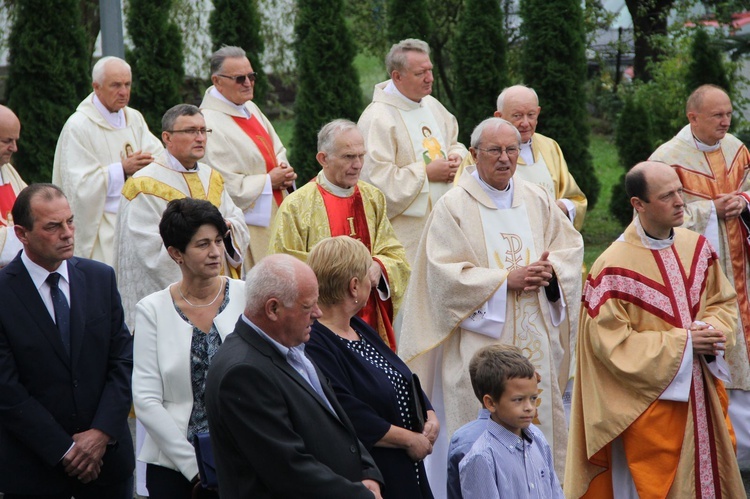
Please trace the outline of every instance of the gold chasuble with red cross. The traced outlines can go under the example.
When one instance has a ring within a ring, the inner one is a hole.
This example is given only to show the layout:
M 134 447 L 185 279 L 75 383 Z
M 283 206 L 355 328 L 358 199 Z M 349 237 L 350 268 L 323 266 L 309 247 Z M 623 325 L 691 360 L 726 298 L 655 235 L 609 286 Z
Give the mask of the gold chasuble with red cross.
M 567 497 L 614 498 L 623 486 L 633 487 L 641 498 L 673 497 L 724 498 L 745 496 L 735 455 L 734 438 L 727 412 L 728 398 L 722 381 L 715 376 L 716 368 L 704 355 L 694 355 L 688 339 L 688 330 L 694 321 L 701 321 L 726 334 L 728 346 L 734 343 L 737 311 L 734 291 L 721 270 L 717 258 L 706 238 L 689 230 L 676 228 L 673 241 L 656 241 L 647 237 L 637 218 L 616 241 L 595 262 L 584 288 L 577 347 L 577 358 L 564 489 Z M 666 394 L 680 371 L 685 381 L 679 397 Z
M 333 188 L 321 172 L 316 179 L 303 186 L 285 198 L 272 225 L 268 254 L 286 253 L 306 262 L 308 254 L 316 243 L 329 237 L 345 235 L 360 240 L 370 251 L 374 260 L 379 264 L 390 293 L 385 301 L 381 299 L 379 291 L 373 289 L 367 304 L 358 315 L 377 331 L 385 343 L 395 350 L 396 342 L 392 324 L 393 318 L 398 311 L 410 274 L 410 270 L 403 247 L 396 237 L 386 213 L 384 194 L 373 186 L 360 180 L 352 189 Z

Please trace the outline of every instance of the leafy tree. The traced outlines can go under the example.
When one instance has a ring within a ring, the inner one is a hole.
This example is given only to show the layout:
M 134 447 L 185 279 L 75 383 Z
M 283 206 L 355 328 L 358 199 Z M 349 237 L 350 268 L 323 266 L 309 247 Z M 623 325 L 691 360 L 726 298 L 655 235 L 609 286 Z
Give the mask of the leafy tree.
M 624 180 L 625 174 L 631 167 L 640 162 L 647 160 L 654 149 L 652 144 L 653 138 L 650 116 L 644 105 L 636 100 L 633 95 L 628 95 L 625 100 L 624 105 L 618 120 L 615 138 L 615 142 L 622 167 L 626 170 L 621 177 L 619 182 L 613 186 L 609 209 L 611 214 L 625 226 L 632 220 L 633 210 L 624 187 Z
M 579 0 L 521 0 L 521 14 L 523 21 L 520 31 L 525 38 L 522 68 L 525 83 L 535 89 L 539 96 L 543 110 L 538 130 L 558 141 L 573 175 L 577 182 L 588 198 L 589 210 L 595 206 L 600 188 L 600 183 L 594 172 L 591 157 L 588 151 L 589 139 L 588 115 L 586 105 L 585 81 L 587 72 L 584 41 L 583 14 Z
M 90 54 L 86 52 L 85 30 L 81 27 L 78 0 L 15 0 L 15 20 L 9 39 L 9 68 L 7 84 L 7 104 L 18 116 L 22 125 L 22 140 L 20 150 L 14 156 L 14 163 L 27 182 L 50 181 L 56 143 L 63 125 L 90 89 Z
M 164 0 L 160 2 L 154 2 L 150 0 L 130 0 L 127 22 L 128 31 L 134 43 L 134 49 L 127 52 L 126 57 L 132 68 L 133 85 L 130 104 L 142 113 L 151 131 L 158 135 L 161 128 L 161 119 L 165 111 L 182 101 L 180 92 L 184 76 L 181 33 L 177 25 L 169 19 L 172 0 Z
M 262 69 L 260 57 L 264 50 L 264 43 L 261 33 L 261 23 L 257 0 L 213 0 L 214 10 L 210 13 L 209 26 L 214 52 L 225 45 L 242 47 L 245 51 L 257 76 L 255 84 L 253 101 L 257 104 L 262 103 L 268 91 L 268 80 Z
M 625 0 L 633 22 L 634 35 L 635 55 L 633 70 L 635 77 L 648 82 L 652 76 L 650 71 L 649 62 L 657 62 L 664 53 L 657 40 L 659 36 L 663 37 L 667 35 L 668 22 L 667 17 L 674 3 L 674 0 Z
M 347 118 L 356 122 L 362 109 L 361 95 L 357 74 L 353 62 L 356 52 L 350 33 L 344 21 L 342 0 L 299 0 L 297 19 L 295 26 L 295 46 L 299 85 L 295 105 L 295 119 L 291 158 L 290 162 L 305 183 L 320 170 L 315 158 L 317 151 L 317 132 L 326 123 L 337 118 Z
M 492 115 L 498 93 L 508 84 L 506 65 L 506 43 L 503 29 L 503 17 L 497 0 L 467 0 L 459 22 L 456 43 L 453 53 L 453 64 L 456 80 L 455 91 L 457 116 L 460 126 L 459 140 L 465 144 L 469 143 L 471 132 L 482 120 Z
M 407 38 L 416 38 L 429 42 L 431 31 L 431 25 L 429 13 L 429 8 L 427 0 L 387 0 L 387 5 L 386 9 L 387 15 L 388 37 L 391 44 L 396 43 Z
M 723 54 L 704 28 L 697 28 L 695 33 L 691 47 L 691 61 L 688 67 L 686 82 L 686 92 L 690 93 L 703 84 L 716 84 L 730 93 L 730 82 L 725 68 L 723 62 Z

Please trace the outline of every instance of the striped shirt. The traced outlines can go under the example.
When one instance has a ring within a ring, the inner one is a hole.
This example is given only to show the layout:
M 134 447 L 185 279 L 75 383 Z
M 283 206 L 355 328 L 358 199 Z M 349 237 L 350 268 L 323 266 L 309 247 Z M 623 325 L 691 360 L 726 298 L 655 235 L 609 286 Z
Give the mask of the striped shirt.
M 491 419 L 487 423 L 487 428 L 464 458 L 459 464 L 459 470 L 462 494 L 465 499 L 504 499 L 547 498 L 564 499 L 562 488 L 554 471 L 551 450 L 540 430 L 532 424 L 528 429 L 522 430 L 522 437 L 517 436 Z

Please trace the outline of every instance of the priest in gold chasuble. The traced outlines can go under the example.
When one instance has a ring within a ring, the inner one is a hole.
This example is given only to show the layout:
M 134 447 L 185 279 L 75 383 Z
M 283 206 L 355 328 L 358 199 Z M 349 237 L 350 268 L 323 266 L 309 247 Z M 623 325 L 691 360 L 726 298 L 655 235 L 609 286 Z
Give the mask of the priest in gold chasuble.
M 317 159 L 323 168 L 315 179 L 286 198 L 280 207 L 271 230 L 269 253 L 286 253 L 305 261 L 309 252 L 316 243 L 328 237 L 346 235 L 362 241 L 371 251 L 373 262 L 369 275 L 375 292 L 371 293 L 368 303 L 359 315 L 378 332 L 383 340 L 395 351 L 396 346 L 392 323 L 405 291 L 410 272 L 403 247 L 396 237 L 386 213 L 385 197 L 376 187 L 359 180 L 365 150 L 362 135 L 355 124 L 347 120 L 335 120 L 322 128 L 319 134 Z

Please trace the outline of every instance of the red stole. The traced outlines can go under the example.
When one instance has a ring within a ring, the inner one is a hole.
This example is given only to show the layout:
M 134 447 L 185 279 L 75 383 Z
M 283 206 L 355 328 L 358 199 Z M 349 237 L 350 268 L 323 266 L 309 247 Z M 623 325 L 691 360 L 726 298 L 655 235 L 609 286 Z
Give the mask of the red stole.
M 267 131 L 255 116 L 251 115 L 250 119 L 234 116 L 232 118 L 238 125 L 251 139 L 261 153 L 265 161 L 267 173 L 278 165 L 273 145 L 273 141 Z M 277 206 L 280 206 L 283 200 L 283 196 L 282 191 L 274 188 L 273 193 Z
M 16 199 L 16 195 L 10 183 L 0 185 L 0 226 L 8 226 L 9 224 L 10 213 L 14 204 Z
M 359 188 L 355 185 L 353 195 L 345 198 L 339 197 L 330 193 L 318 184 L 316 184 L 325 206 L 332 237 L 346 235 L 361 241 L 372 254 L 372 247 L 368 225 L 361 194 Z M 377 291 L 373 290 L 370 294 L 367 304 L 359 311 L 358 316 L 375 329 L 386 344 L 395 352 L 396 348 L 395 335 L 392 327 L 393 313 L 392 303 L 390 299 L 383 301 L 379 299 Z M 387 270 L 378 262 L 384 275 L 387 280 Z

